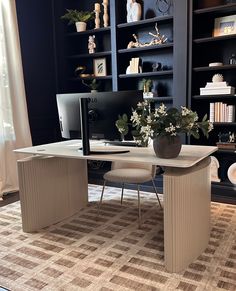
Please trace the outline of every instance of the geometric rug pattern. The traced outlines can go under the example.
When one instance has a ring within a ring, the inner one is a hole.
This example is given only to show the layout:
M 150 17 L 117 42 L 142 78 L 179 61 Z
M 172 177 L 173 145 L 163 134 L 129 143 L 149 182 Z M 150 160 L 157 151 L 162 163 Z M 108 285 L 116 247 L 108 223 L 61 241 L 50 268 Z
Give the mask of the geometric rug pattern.
M 21 222 L 20 202 L 16 202 L 0 208 L 0 286 L 13 291 L 33 291 L 37 290 L 50 291 L 67 291 L 90 290 L 94 291 L 131 290 L 149 291 L 164 290 L 182 290 L 187 291 L 212 290 L 236 290 L 236 206 L 218 203 L 211 203 L 211 235 L 208 247 L 196 260 L 180 273 L 169 273 L 164 269 L 163 220 L 163 212 L 158 205 L 155 194 L 142 192 L 141 198 L 142 214 L 142 227 L 138 229 L 137 196 L 136 190 L 125 190 L 123 205 L 120 204 L 120 188 L 107 187 L 104 194 L 104 201 L 98 218 L 97 213 L 97 202 L 101 193 L 101 186 L 89 185 L 89 205 L 77 214 L 61 222 L 34 233 L 22 233 Z

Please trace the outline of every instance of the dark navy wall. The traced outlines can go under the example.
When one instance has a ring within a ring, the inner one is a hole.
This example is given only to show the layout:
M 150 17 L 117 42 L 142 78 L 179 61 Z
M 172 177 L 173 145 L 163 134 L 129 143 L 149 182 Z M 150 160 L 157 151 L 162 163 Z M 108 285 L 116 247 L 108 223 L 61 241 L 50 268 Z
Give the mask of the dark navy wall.
M 19 29 L 25 84 L 27 102 L 33 145 L 51 142 L 58 140 L 59 136 L 58 120 L 55 95 L 57 91 L 56 62 L 54 28 L 54 13 L 53 0 L 27 1 L 29 0 L 16 0 L 17 13 Z

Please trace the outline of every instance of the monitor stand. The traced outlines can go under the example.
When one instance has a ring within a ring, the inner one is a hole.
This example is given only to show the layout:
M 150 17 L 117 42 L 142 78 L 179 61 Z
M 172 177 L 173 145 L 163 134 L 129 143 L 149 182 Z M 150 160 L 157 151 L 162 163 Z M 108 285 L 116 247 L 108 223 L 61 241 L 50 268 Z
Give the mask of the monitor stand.
M 89 133 L 89 128 L 88 109 L 88 98 L 80 98 L 79 102 L 80 102 L 81 123 L 82 146 L 82 148 L 80 148 L 85 156 L 92 154 L 97 155 L 116 154 L 127 153 L 130 151 L 128 150 L 90 150 Z
M 130 152 L 130 150 L 91 150 L 90 149 L 89 154 L 95 155 L 99 155 L 114 154 L 121 154 Z M 83 149 L 82 147 L 78 149 L 78 151 L 82 151 Z

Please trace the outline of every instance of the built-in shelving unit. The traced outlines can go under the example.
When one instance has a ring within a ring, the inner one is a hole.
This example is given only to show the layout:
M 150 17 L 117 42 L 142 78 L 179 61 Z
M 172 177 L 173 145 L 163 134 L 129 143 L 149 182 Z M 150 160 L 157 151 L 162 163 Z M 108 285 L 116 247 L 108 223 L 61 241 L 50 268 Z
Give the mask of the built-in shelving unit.
M 221 95 L 200 95 L 200 88 L 205 87 L 207 82 L 212 82 L 212 78 L 214 74 L 222 74 L 226 82 L 231 86 L 236 87 L 236 64 L 229 64 L 229 60 L 232 54 L 236 52 L 236 34 L 232 34 L 217 36 L 213 36 L 215 18 L 236 14 L 236 3 L 228 3 L 216 6 L 208 7 L 201 7 L 202 3 L 206 3 L 206 0 L 191 1 L 190 14 L 190 40 L 189 45 L 190 49 L 189 58 L 189 82 L 190 84 L 188 92 L 189 98 L 189 103 L 193 109 L 197 111 L 201 117 L 206 114 L 210 115 L 210 103 L 214 103 L 232 105 L 236 105 L 236 95 L 223 94 Z M 228 167 L 235 161 L 235 150 L 230 150 L 220 149 L 214 154 L 219 161 L 220 167 L 218 172 L 221 182 L 212 182 L 212 192 L 217 196 L 227 196 L 226 198 L 235 196 L 235 189 L 228 179 L 227 174 Z M 221 134 L 226 134 L 236 132 L 236 119 L 232 122 L 213 122 L 214 128 L 210 134 L 209 139 L 202 137 L 198 140 L 191 139 L 191 143 L 215 145 L 219 141 Z M 209 67 L 209 63 L 213 63 L 218 62 L 224 64 L 219 66 Z M 209 0 L 208 6 L 211 4 Z

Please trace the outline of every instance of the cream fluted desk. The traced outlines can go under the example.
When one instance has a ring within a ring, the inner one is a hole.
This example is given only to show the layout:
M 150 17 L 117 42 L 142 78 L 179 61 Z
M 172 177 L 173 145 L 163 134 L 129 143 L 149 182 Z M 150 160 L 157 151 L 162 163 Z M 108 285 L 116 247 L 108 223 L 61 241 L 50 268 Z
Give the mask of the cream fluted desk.
M 179 156 L 174 159 L 161 159 L 156 157 L 152 148 L 105 146 L 98 143 L 91 144 L 91 150 L 108 150 L 127 149 L 131 152 L 120 154 L 106 154 L 83 156 L 81 151 L 77 149 L 81 146 L 81 141 L 75 140 L 61 142 L 14 150 L 19 153 L 33 154 L 33 156 L 18 161 L 18 170 L 23 231 L 32 232 L 60 221 L 74 214 L 87 205 L 88 197 L 87 160 L 118 161 L 124 161 L 148 163 L 161 166 L 165 169 L 163 181 L 164 197 L 164 257 L 166 269 L 171 272 L 178 272 L 184 269 L 205 250 L 208 244 L 210 232 L 210 196 L 211 192 L 210 171 L 210 160 L 209 155 L 216 151 L 217 147 L 183 145 Z

